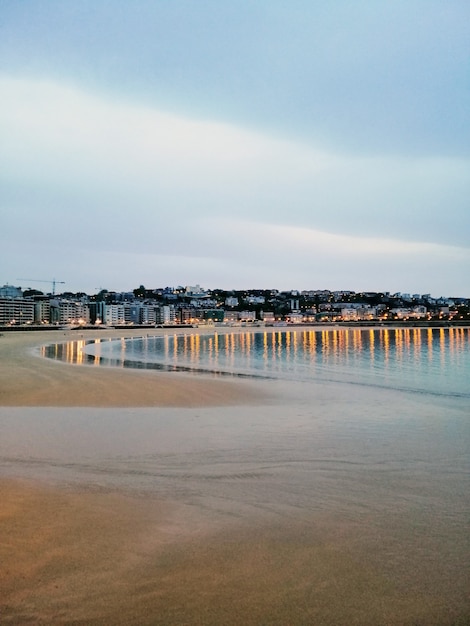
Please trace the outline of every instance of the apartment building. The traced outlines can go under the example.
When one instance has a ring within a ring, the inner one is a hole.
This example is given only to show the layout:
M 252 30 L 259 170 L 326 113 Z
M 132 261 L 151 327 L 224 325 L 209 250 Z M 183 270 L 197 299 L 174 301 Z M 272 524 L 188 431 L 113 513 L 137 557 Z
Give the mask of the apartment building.
M 34 321 L 39 324 L 50 323 L 51 319 L 51 308 L 49 300 L 34 301 Z
M 0 298 L 0 325 L 32 324 L 34 321 L 34 304 L 32 301 L 16 298 L 15 299 L 9 298 Z
M 109 326 L 121 325 L 125 324 L 125 312 L 124 305 L 120 304 L 111 304 L 105 306 L 105 312 L 104 323 Z
M 50 322 L 62 325 L 90 324 L 90 311 L 88 305 L 80 302 L 75 302 L 67 300 L 50 300 Z

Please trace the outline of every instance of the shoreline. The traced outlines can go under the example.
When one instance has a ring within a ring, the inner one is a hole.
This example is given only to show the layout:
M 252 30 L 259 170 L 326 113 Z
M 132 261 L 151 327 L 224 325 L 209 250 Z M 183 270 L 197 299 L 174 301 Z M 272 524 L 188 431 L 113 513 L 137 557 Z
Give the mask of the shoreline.
M 304 505 L 292 499 L 301 481 L 315 477 L 319 497 L 349 477 L 342 460 L 332 474 L 328 474 L 335 437 L 345 438 L 343 417 L 332 426 L 331 440 L 324 440 L 316 420 L 328 416 L 330 405 L 340 415 L 356 399 L 319 386 L 314 409 L 295 403 L 295 392 L 285 397 L 282 386 L 242 380 L 87 365 L 73 365 L 33 355 L 38 345 L 81 340 L 76 331 L 47 331 L 41 335 L 27 331 L 0 336 L 0 431 L 4 439 L 0 482 L 0 623 L 168 625 L 199 624 L 206 626 L 311 625 L 412 626 L 420 622 L 429 626 L 465 625 L 470 619 L 470 603 L 465 582 L 468 566 L 464 545 L 463 530 L 447 536 L 447 511 L 438 519 L 401 498 L 398 510 L 387 509 L 388 501 L 351 511 L 343 508 L 344 491 L 335 495 L 330 508 L 318 506 L 314 491 Z M 142 336 L 142 329 L 84 332 L 84 339 Z M 278 456 L 292 436 L 299 447 L 298 458 Z M 425 431 L 417 430 L 419 438 L 433 426 L 427 415 Z M 324 326 L 308 328 L 317 331 L 339 329 Z M 227 332 L 247 332 L 247 328 L 228 328 Z M 274 328 L 273 332 L 299 330 L 288 327 Z M 376 395 L 375 400 L 387 404 L 387 396 Z M 120 471 L 128 472 L 133 481 L 122 479 Z M 372 478 L 365 463 L 362 478 Z M 392 469 L 388 479 L 397 481 L 396 471 Z
M 266 394 L 262 392 L 251 382 L 236 380 L 221 380 L 216 378 L 188 376 L 182 373 L 142 371 L 107 367 L 94 368 L 87 365 L 82 366 L 56 361 L 32 353 L 42 346 L 57 343 L 68 343 L 82 339 L 73 331 L 47 331 L 40 333 L 16 332 L 0 337 L 0 406 L 119 407 L 142 407 L 161 406 L 176 407 L 230 406 L 238 404 L 257 403 L 267 400 Z M 87 339 L 119 339 L 124 334 L 122 330 L 109 331 L 92 331 L 87 334 Z M 126 330 L 125 334 L 127 338 L 141 337 L 142 330 Z M 151 334 L 161 335 L 162 331 L 158 330 Z
M 273 401 L 275 397 L 260 388 L 259 381 L 248 378 L 236 378 L 219 377 L 208 372 L 187 374 L 183 371 L 171 371 L 124 368 L 102 365 L 97 367 L 87 363 L 77 364 L 48 358 L 35 353 L 42 347 L 55 344 L 65 344 L 83 341 L 143 338 L 142 328 L 123 327 L 116 329 L 87 329 L 80 332 L 76 330 L 16 331 L 0 335 L 0 406 L 121 407 L 191 407 L 247 405 Z M 266 333 L 307 332 L 341 332 L 395 330 L 448 329 L 448 326 L 409 326 L 373 327 L 365 325 L 354 326 L 321 325 L 270 327 L 235 327 L 161 328 L 145 329 L 147 337 L 181 334 L 177 331 L 191 334 Z M 449 329 L 469 329 L 469 325 L 459 325 Z

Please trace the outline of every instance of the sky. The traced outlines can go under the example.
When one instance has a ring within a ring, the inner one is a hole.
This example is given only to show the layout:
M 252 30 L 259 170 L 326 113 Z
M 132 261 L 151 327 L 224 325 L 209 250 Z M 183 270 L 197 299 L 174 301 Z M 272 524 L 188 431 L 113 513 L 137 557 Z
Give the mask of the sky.
M 92 294 L 102 289 L 127 291 L 142 285 L 148 288 L 198 284 L 209 289 L 317 289 L 429 293 L 434 296 L 470 297 L 470 3 L 466 0 L 167 0 L 21 0 L 0 0 L 0 283 L 51 291 L 52 280 L 63 281 L 57 289 Z

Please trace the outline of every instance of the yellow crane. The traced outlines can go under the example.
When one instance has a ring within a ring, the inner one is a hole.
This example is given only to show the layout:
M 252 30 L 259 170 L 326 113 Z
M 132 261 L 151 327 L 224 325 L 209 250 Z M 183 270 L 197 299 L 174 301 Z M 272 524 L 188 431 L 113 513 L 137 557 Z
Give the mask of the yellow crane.
M 17 278 L 16 280 L 22 281 L 33 282 L 47 283 L 52 285 L 52 295 L 55 295 L 55 292 L 56 284 L 65 284 L 65 282 L 56 280 L 55 278 L 51 280 L 43 280 L 24 278 Z

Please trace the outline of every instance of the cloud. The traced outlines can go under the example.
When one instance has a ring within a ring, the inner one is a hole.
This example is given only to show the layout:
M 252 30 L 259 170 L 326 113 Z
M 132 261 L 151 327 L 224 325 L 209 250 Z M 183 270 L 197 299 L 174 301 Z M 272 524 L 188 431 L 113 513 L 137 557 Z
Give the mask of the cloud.
M 71 87 L 60 86 L 51 82 L 3 78 L 0 82 L 3 97 L 0 106 L 3 143 L 1 163 L 6 184 L 30 188 L 42 211 L 64 210 L 64 194 L 73 208 L 82 199 L 81 211 L 95 213 L 98 208 L 107 215 L 126 210 L 152 221 L 157 213 L 164 222 L 169 213 L 189 217 L 196 212 L 200 215 L 235 214 L 246 217 L 256 214 L 258 218 L 281 224 L 292 224 L 331 231 L 379 236 L 387 232 L 415 240 L 417 232 L 424 241 L 468 242 L 467 232 L 457 221 L 467 219 L 467 201 L 470 184 L 470 163 L 457 159 L 414 159 L 368 158 L 328 153 L 310 145 L 284 141 L 221 123 L 187 119 L 149 108 L 110 102 Z M 418 219 L 426 222 L 416 229 Z
M 192 274 L 191 282 L 203 282 L 200 274 L 235 280 L 237 274 L 263 282 L 263 276 L 276 275 L 286 281 L 302 276 L 307 280 L 311 267 L 329 264 L 329 277 L 372 271 L 372 264 L 381 263 L 406 273 L 406 264 L 425 267 L 431 258 L 449 266 L 468 262 L 470 167 L 464 159 L 367 157 L 327 152 L 307 143 L 288 141 L 219 122 L 186 118 L 148 107 L 109 101 L 70 85 L 3 76 L 0 80 L 0 112 L 3 237 L 35 250 L 46 241 L 51 257 L 74 246 L 77 257 L 101 258 L 100 267 L 110 255 L 134 255 L 134 275 L 157 264 Z

